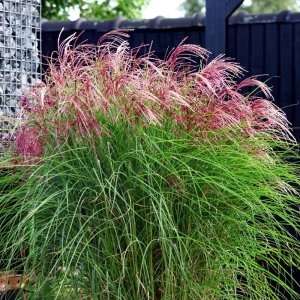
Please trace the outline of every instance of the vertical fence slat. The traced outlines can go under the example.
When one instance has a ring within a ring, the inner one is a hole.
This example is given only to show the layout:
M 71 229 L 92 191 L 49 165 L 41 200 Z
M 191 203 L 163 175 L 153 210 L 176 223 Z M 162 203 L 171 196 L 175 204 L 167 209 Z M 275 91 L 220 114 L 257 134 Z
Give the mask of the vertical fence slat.
M 250 67 L 252 75 L 258 75 L 263 74 L 264 70 L 264 64 L 265 60 L 264 53 L 264 48 L 265 44 L 264 37 L 264 25 L 258 24 L 254 24 L 251 28 L 250 59 Z
M 251 73 L 250 66 L 250 25 L 246 25 L 242 24 L 244 25 L 240 25 L 237 27 L 236 48 L 236 58 L 239 63 L 247 70 Z
M 268 85 L 272 87 L 272 91 L 275 101 L 279 101 L 280 86 L 279 69 L 279 64 L 278 66 L 279 58 L 279 41 L 278 24 L 266 24 L 265 27 L 265 66 L 264 73 L 266 73 L 268 77 Z
M 294 124 L 297 129 L 295 131 L 296 137 L 299 142 L 300 142 L 300 23 L 297 23 L 293 26 L 295 26 L 294 35 L 295 39 L 294 50 L 295 57 L 294 66 L 295 73 L 294 74 L 294 80 L 295 96 L 295 100 L 296 106 L 293 108 L 294 112 Z
M 285 112 L 288 118 L 292 122 L 294 122 L 293 117 L 293 111 L 294 107 L 290 106 L 294 103 L 293 94 L 293 67 L 294 69 L 293 60 L 293 29 L 292 24 L 282 23 L 280 26 L 280 87 L 281 85 L 280 94 L 280 106 Z
M 230 27 L 229 25 L 228 31 L 227 46 L 228 56 L 232 58 L 236 58 L 237 54 L 236 56 L 236 33 L 237 35 L 236 29 L 236 25 L 231 25 Z
M 186 36 L 189 36 L 188 43 L 195 44 L 199 45 L 203 47 L 205 46 L 204 44 L 204 40 L 200 38 L 203 36 L 202 32 L 198 29 L 194 29 L 189 32 L 185 30 Z

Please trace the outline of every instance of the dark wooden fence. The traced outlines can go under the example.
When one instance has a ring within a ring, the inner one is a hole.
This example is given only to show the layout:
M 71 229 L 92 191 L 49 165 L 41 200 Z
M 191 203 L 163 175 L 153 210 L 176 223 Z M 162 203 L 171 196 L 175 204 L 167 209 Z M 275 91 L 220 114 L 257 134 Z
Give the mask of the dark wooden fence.
M 286 112 L 288 118 L 292 123 L 297 140 L 300 141 L 300 85 L 300 13 L 291 13 L 285 11 L 278 14 L 266 14 L 258 15 L 240 14 L 229 18 L 227 41 L 227 55 L 236 59 L 248 71 L 247 76 L 265 74 L 262 79 L 269 79 L 268 84 L 273 87 L 273 93 L 276 104 Z M 80 40 L 86 40 L 91 43 L 96 43 L 102 34 L 113 29 L 122 28 L 134 28 L 135 30 L 131 32 L 130 43 L 133 48 L 143 43 L 152 43 L 152 48 L 159 57 L 163 57 L 167 49 L 174 47 L 185 37 L 189 37 L 188 42 L 205 46 L 205 19 L 203 15 L 197 14 L 192 18 L 168 19 L 161 17 L 149 20 L 131 21 L 120 18 L 110 21 L 90 21 L 80 20 L 73 22 L 44 22 L 42 26 L 42 54 L 48 56 L 57 48 L 57 42 L 59 33 L 64 26 L 63 38 L 74 32 L 85 30 Z

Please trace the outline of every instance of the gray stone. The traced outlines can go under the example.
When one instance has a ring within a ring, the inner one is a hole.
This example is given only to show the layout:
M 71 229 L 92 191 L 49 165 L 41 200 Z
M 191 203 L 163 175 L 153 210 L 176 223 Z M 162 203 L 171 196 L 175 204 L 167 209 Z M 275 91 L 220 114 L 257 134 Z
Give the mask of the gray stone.
M 13 61 L 12 64 L 12 68 L 16 69 L 17 71 L 20 65 L 17 61 Z
M 19 111 L 17 102 L 24 91 L 36 81 L 36 77 L 40 62 L 38 54 L 38 44 L 37 40 L 40 28 L 39 8 L 40 0 L 0 0 L 0 112 L 6 114 L 12 114 Z
M 13 97 L 9 99 L 10 100 L 6 102 L 6 106 L 7 105 L 11 108 L 16 108 L 18 104 L 17 105 L 17 101 L 15 97 Z
M 23 94 L 21 89 L 19 88 L 17 88 L 15 92 L 16 96 L 19 97 L 23 95 L 21 94 Z

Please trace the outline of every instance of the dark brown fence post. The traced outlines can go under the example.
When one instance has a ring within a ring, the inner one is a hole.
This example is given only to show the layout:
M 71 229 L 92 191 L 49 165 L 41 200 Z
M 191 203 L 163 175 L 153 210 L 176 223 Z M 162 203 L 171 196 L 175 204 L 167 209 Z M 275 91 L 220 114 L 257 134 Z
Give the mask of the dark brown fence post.
M 227 23 L 228 19 L 233 13 L 243 2 L 243 0 L 206 0 L 206 26 L 205 30 L 206 40 L 206 48 L 213 53 L 212 54 L 211 59 L 221 54 L 226 54 L 227 46 L 226 48 L 227 34 Z

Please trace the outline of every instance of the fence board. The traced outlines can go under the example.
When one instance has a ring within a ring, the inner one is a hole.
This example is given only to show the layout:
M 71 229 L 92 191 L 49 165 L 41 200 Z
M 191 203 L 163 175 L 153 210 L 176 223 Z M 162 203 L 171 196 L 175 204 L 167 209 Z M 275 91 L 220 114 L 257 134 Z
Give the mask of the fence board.
M 266 24 L 265 27 L 265 66 L 264 73 L 266 73 L 268 77 L 268 81 L 267 84 L 272 87 L 273 97 L 278 100 L 276 104 L 279 104 L 280 87 L 279 68 L 279 35 L 278 24 Z
M 250 37 L 250 26 L 248 25 L 241 25 L 237 27 L 236 40 L 236 58 L 239 63 L 247 70 L 249 70 L 250 75 L 251 74 L 250 65 L 250 42 L 251 44 Z
M 280 56 L 279 54 L 280 60 L 280 80 L 281 86 L 280 95 L 279 99 L 280 99 L 279 103 L 280 107 L 284 110 L 289 120 L 293 122 L 293 113 L 292 109 L 293 109 L 292 105 L 294 104 L 293 95 L 293 51 L 293 24 L 280 24 Z
M 250 68 L 252 74 L 263 74 L 264 72 L 265 55 L 264 50 L 265 44 L 265 40 L 264 30 L 265 26 L 261 24 L 255 24 L 249 29 L 251 30 L 250 35 L 250 63 L 249 70 Z
M 294 124 L 293 124 L 297 129 L 295 130 L 295 134 L 298 141 L 300 141 L 300 23 L 297 23 L 293 26 L 295 26 L 294 35 L 295 39 L 294 48 L 295 59 L 294 64 L 294 84 L 295 94 L 294 99 L 296 104 L 294 108 L 293 107 L 294 113 Z
M 228 32 L 227 45 L 227 53 L 229 56 L 230 57 L 235 59 L 237 56 L 237 43 L 236 35 L 237 26 L 235 25 L 231 25 L 233 26 L 229 26 Z

